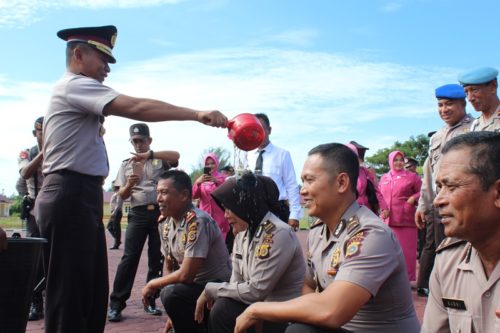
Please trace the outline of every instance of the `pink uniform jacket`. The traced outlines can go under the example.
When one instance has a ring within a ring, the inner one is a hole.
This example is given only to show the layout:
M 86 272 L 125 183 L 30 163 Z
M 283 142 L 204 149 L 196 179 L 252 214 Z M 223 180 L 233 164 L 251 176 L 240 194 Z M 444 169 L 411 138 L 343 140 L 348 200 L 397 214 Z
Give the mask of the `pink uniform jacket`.
M 407 201 L 411 195 L 417 203 L 420 195 L 421 179 L 417 174 L 409 171 L 403 170 L 396 171 L 393 167 L 393 162 L 397 154 L 405 155 L 398 151 L 394 151 L 389 154 L 389 159 L 390 171 L 382 176 L 379 182 L 379 188 L 389 208 L 389 217 L 383 221 L 392 227 L 416 227 L 414 221 L 416 205 L 407 203 Z
M 366 167 L 360 166 L 359 174 L 357 182 L 357 189 L 358 195 L 357 202 L 361 205 L 363 205 L 373 210 L 369 202 L 368 197 L 366 192 L 367 188 L 367 182 L 368 178 L 371 181 L 376 192 L 376 196 L 378 200 L 380 210 L 384 210 L 388 209 L 387 203 L 386 203 L 384 198 L 380 191 L 377 183 L 373 176 Z M 378 212 L 375 213 L 378 214 Z

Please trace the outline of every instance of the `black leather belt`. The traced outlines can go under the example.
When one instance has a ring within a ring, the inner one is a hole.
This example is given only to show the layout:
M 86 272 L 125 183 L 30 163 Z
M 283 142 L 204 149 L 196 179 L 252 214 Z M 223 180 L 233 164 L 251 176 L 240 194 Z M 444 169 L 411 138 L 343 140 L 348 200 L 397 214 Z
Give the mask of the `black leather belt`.
M 99 180 L 103 180 L 103 176 L 97 176 L 84 174 L 74 171 L 67 169 L 61 169 L 63 170 L 59 170 L 51 172 L 43 176 L 47 176 L 51 174 L 57 174 L 65 176 L 66 175 L 82 177 Z
M 132 210 L 141 211 L 153 211 L 159 209 L 159 208 L 158 204 L 150 204 L 146 205 L 136 206 L 131 208 Z

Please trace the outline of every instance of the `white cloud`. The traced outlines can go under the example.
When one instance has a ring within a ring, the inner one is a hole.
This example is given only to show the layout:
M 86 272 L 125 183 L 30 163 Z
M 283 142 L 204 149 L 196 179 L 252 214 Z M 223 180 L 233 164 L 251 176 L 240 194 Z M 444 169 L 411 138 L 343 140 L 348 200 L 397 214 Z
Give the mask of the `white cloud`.
M 271 140 L 278 145 L 290 150 L 298 175 L 309 149 L 320 143 L 356 141 L 370 146 L 371 153 L 390 144 L 395 140 L 406 140 L 409 136 L 424 133 L 430 130 L 418 127 L 422 122 L 433 128 L 440 122 L 435 115 L 433 89 L 448 78 L 454 78 L 457 70 L 444 68 L 410 67 L 396 64 L 365 61 L 335 54 L 281 50 L 266 48 L 228 48 L 170 55 L 141 62 L 114 65 L 107 84 L 122 93 L 134 96 L 156 98 L 175 104 L 201 109 L 220 109 L 230 118 L 242 112 L 264 112 L 269 115 L 273 128 Z M 12 78 L 0 78 L 0 110 L 9 110 L 9 122 L 1 122 L 0 129 L 5 141 L 16 137 L 15 144 L 2 145 L 0 149 L 0 188 L 7 188 L 7 194 L 12 194 L 17 170 L 16 159 L 19 150 L 34 144 L 31 134 L 32 122 L 46 107 L 53 82 L 12 82 Z M 189 171 L 197 162 L 201 152 L 211 146 L 220 146 L 232 151 L 233 147 L 226 135 L 228 131 L 186 122 L 165 122 L 150 124 L 154 149 L 174 149 L 181 152 L 181 167 Z M 107 183 L 115 176 L 121 161 L 128 157 L 132 148 L 128 141 L 128 128 L 134 121 L 110 116 L 105 122 L 107 147 L 110 158 L 111 171 Z M 391 133 L 395 119 L 399 129 L 404 130 L 405 138 Z
M 0 0 L 0 26 L 11 27 L 25 27 L 39 20 L 43 13 L 48 10 L 66 8 L 85 8 L 90 9 L 119 8 L 133 8 L 158 6 L 168 4 L 178 4 L 187 0 Z
M 399 11 L 403 6 L 402 2 L 398 1 L 393 1 L 391 2 L 385 3 L 381 10 L 384 12 L 391 13 Z

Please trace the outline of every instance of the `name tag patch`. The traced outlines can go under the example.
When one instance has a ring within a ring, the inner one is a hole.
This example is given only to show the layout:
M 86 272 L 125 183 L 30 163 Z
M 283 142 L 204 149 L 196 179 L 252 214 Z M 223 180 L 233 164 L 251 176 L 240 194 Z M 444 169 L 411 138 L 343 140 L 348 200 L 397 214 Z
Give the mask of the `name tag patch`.
M 466 310 L 465 302 L 463 300 L 446 298 L 442 298 L 443 304 L 446 308 L 450 308 L 460 310 Z

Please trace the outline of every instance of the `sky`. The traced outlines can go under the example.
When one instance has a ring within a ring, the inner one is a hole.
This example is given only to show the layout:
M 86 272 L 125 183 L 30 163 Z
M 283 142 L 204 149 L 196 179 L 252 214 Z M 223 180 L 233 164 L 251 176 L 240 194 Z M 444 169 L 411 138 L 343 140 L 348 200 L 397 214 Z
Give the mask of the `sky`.
M 220 109 L 229 119 L 243 112 L 264 112 L 269 116 L 272 128 L 270 139 L 273 143 L 290 151 L 299 183 L 302 166 L 310 149 L 321 143 L 355 141 L 368 147 L 367 156 L 394 143 L 441 128 L 442 123 L 437 114 L 434 88 L 449 83 L 457 83 L 458 74 L 469 69 L 485 66 L 500 67 L 500 53 L 498 17 L 500 2 L 492 0 L 308 0 L 23 0 L 0 0 L 0 36 L 2 43 L 0 55 L 0 194 L 13 195 L 18 172 L 17 159 L 20 151 L 36 144 L 32 133 L 34 119 L 46 113 L 52 88 L 65 71 L 65 43 L 56 36 L 58 29 L 115 24 L 119 31 L 113 54 L 117 60 L 104 84 L 126 95 L 159 99 L 174 104 L 202 110 Z M 223 147 L 233 154 L 234 148 L 225 129 L 213 128 L 192 122 L 163 122 L 150 124 L 153 150 L 177 150 L 181 153 L 180 167 L 188 172 L 198 165 L 203 151 L 211 147 Z M 111 116 L 105 120 L 105 137 L 110 163 L 110 174 L 106 181 L 105 189 L 115 177 L 122 160 L 130 157 L 131 145 L 128 139 L 128 129 L 133 120 Z M 466 108 L 474 117 L 478 115 L 469 104 Z

